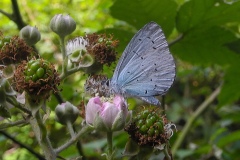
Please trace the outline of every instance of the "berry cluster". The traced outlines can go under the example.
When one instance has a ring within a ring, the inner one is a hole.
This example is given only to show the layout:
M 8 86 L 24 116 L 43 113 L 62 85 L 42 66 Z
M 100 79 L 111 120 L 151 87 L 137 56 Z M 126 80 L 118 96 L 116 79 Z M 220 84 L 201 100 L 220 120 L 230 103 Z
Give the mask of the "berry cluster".
M 15 87 L 18 92 L 22 92 L 25 91 L 32 96 L 30 97 L 36 101 L 38 101 L 42 99 L 47 99 L 50 95 L 50 91 L 57 91 L 57 85 L 59 85 L 60 81 L 59 77 L 56 70 L 55 71 L 54 66 L 47 61 L 42 59 L 33 59 L 27 62 L 23 60 L 22 64 L 18 65 L 14 74 Z
M 137 127 L 138 127 L 141 134 L 151 136 L 156 136 L 163 133 L 164 131 L 163 121 L 161 117 L 159 119 L 159 115 L 156 114 L 156 112 L 151 112 L 148 110 L 143 111 L 143 112 L 136 116 L 135 121 Z
M 162 114 L 158 110 L 154 110 L 150 108 L 151 109 L 145 109 L 144 111 L 140 112 L 133 118 L 132 123 L 129 124 L 125 129 L 134 141 L 138 143 L 139 145 L 144 146 L 142 145 L 154 146 L 158 146 L 165 143 L 168 139 L 164 126 L 168 123 L 166 118 L 164 117 L 166 116 L 158 116 Z
M 38 60 L 30 60 L 25 67 L 24 76 L 25 74 L 25 79 L 27 82 L 31 80 L 34 82 L 35 82 L 39 80 L 44 80 L 42 81 L 43 83 L 45 78 L 46 80 L 49 76 L 53 75 L 53 69 L 52 71 L 50 67 L 49 69 L 50 64 L 49 62 L 41 59 L 36 59 Z

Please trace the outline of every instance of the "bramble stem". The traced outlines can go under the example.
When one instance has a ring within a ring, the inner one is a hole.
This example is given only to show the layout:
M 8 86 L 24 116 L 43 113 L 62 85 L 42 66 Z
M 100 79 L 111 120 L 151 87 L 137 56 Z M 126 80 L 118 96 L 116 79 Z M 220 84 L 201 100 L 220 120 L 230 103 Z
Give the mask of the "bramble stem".
M 108 150 L 108 160 L 112 160 L 112 159 L 113 155 L 112 157 L 113 151 L 112 138 L 113 135 L 112 132 L 107 132 L 107 136 Z
M 69 121 L 67 121 L 67 124 L 66 122 L 68 130 L 71 136 L 71 138 L 74 138 L 75 137 L 75 133 L 71 122 Z
M 60 153 L 62 151 L 70 146 L 74 143 L 83 135 L 93 130 L 93 128 L 87 125 L 83 127 L 76 135 L 77 136 L 72 137 L 71 139 L 61 146 L 59 148 L 55 149 L 56 154 Z
M 62 63 L 62 72 L 60 76 L 61 77 L 65 77 L 66 72 L 67 74 L 68 59 L 66 52 L 65 45 L 65 37 L 60 37 L 60 44 L 62 55 L 63 62 Z
M 188 120 L 186 125 L 184 127 L 182 131 L 177 139 L 174 143 L 173 147 L 172 148 L 172 153 L 174 156 L 176 152 L 178 148 L 179 148 L 191 127 L 193 123 L 197 118 L 209 105 L 218 95 L 220 93 L 221 87 L 220 85 L 207 99 L 203 102 L 191 116 Z
M 32 128 L 35 134 L 39 144 L 41 148 L 42 149 L 45 156 L 46 160 L 55 160 L 56 158 L 56 154 L 53 149 L 50 141 L 48 137 L 48 134 L 46 129 L 42 121 L 42 119 L 40 115 L 39 110 L 34 116 L 34 117 L 29 120 Z

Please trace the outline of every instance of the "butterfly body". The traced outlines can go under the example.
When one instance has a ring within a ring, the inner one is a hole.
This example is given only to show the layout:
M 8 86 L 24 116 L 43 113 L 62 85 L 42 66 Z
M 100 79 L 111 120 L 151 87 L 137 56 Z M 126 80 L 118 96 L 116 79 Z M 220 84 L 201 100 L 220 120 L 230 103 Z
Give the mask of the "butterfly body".
M 151 23 L 146 24 L 142 29 L 138 31 L 132 39 L 124 51 L 119 61 L 112 77 L 109 84 L 112 91 L 116 94 L 120 94 L 126 96 L 130 96 L 137 97 L 147 102 L 155 105 L 159 105 L 161 103 L 154 96 L 160 95 L 164 95 L 172 85 L 175 78 L 175 63 L 173 58 L 169 51 L 167 42 L 160 26 L 154 22 L 149 22 Z

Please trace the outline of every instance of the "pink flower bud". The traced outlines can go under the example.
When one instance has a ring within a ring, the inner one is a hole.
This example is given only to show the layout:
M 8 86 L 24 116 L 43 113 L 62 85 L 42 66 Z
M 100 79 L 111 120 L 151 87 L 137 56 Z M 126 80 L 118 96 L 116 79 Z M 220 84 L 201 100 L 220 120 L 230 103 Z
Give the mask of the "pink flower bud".
M 86 107 L 86 120 L 87 124 L 91 125 L 97 129 L 99 130 L 108 131 L 115 131 L 123 129 L 126 123 L 128 118 L 127 117 L 132 113 L 127 110 L 127 104 L 124 98 L 118 95 L 111 100 L 103 100 L 103 98 L 95 97 L 91 98 L 88 103 Z

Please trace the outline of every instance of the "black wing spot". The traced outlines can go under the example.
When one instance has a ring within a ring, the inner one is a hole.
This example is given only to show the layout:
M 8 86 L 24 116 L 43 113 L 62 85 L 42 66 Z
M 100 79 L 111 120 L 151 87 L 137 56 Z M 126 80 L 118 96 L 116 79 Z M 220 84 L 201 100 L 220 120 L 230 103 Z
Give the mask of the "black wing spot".
M 137 81 L 139 81 L 138 78 Z
M 133 53 L 136 53 L 136 51 L 133 51 Z
M 139 37 L 139 41 L 142 41 L 141 37 L 140 39 Z
M 144 59 L 142 56 L 141 59 Z
M 154 41 L 151 42 L 154 44 Z
M 156 67 L 155 70 L 156 71 L 157 71 Z
M 130 73 L 129 70 L 127 73 L 131 74 Z
M 158 64 L 154 63 L 155 66 Z
M 153 49 L 158 49 L 155 47 L 153 47 Z
M 151 37 L 146 37 L 149 39 L 151 39 Z
M 145 90 L 145 94 L 149 93 L 147 92 L 149 91 Z
M 153 81 L 151 78 L 150 81 Z

